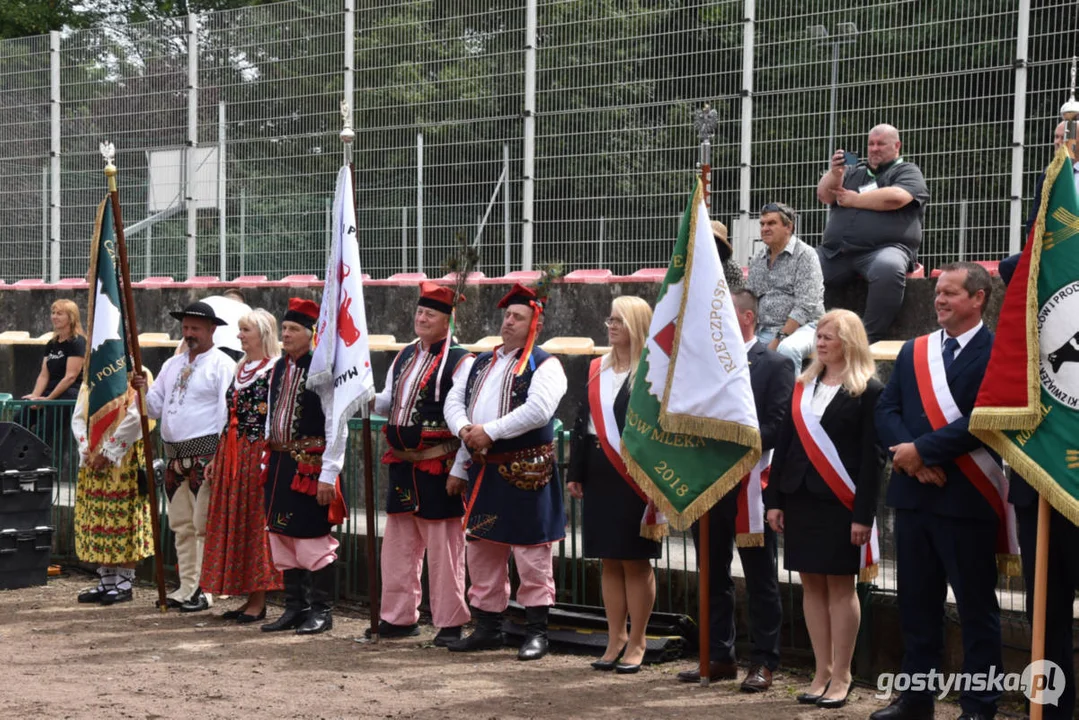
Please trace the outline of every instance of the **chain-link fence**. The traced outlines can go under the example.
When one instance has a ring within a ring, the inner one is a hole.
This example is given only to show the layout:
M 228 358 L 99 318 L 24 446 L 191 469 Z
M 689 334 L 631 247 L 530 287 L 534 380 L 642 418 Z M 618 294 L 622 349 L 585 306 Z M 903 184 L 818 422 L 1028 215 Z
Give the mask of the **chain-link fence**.
M 929 268 L 957 258 L 999 259 L 1018 247 L 1036 176 L 1047 162 L 1079 21 L 1069 0 L 1018 4 L 1003 0 L 756 3 L 751 0 L 492 0 L 480 7 L 466 1 L 295 0 L 272 5 L 0 42 L 0 157 L 6 173 L 0 196 L 2 279 L 79 277 L 85 272 L 94 207 L 105 189 L 97 143 L 110 139 L 116 147 L 134 277 L 323 274 L 335 170 L 341 161 L 339 100 L 354 85 L 355 161 L 364 268 L 373 277 L 420 270 L 434 276 L 461 237 L 480 242 L 483 272 L 490 275 L 557 260 L 572 268 L 607 267 L 619 274 L 665 265 L 699 156 L 692 112 L 711 102 L 720 122 L 712 142 L 712 213 L 729 224 L 743 259 L 756 235 L 757 208 L 778 199 L 800 210 L 799 233 L 812 244 L 819 241 L 827 215 L 813 192 L 835 146 L 864 155 L 867 131 L 881 121 L 900 128 L 905 158 L 923 168 L 932 193 L 919 260 Z

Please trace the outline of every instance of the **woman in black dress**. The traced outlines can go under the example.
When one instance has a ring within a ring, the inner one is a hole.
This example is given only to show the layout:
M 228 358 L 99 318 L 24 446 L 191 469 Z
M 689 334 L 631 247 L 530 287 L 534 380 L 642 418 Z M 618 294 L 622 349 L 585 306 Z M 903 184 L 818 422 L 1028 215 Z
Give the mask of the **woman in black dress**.
M 51 307 L 51 320 L 53 335 L 46 344 L 41 369 L 31 393 L 23 396 L 23 400 L 77 400 L 86 349 L 86 342 L 78 306 L 71 300 L 61 299 L 54 302 Z M 20 415 L 19 424 L 34 432 L 54 449 L 54 460 L 58 465 L 60 461 L 53 442 L 65 436 L 70 426 L 72 407 L 38 406 L 26 405 Z
M 845 704 L 852 684 L 851 661 L 860 622 L 860 608 L 856 593 L 856 576 L 869 579 L 875 575 L 878 553 L 874 520 L 884 459 L 878 444 L 873 412 L 883 386 L 877 378 L 864 327 L 857 315 L 844 309 L 825 313 L 817 325 L 815 358 L 809 368 L 798 378 L 790 411 L 780 431 L 765 497 L 768 522 L 774 531 L 784 533 L 784 566 L 800 573 L 806 623 L 816 661 L 816 672 L 808 691 L 796 697 L 799 703 L 837 709 Z
M 608 645 L 601 659 L 591 664 L 596 669 L 632 673 L 638 670 L 645 654 L 645 632 L 655 597 L 655 582 L 650 560 L 660 557 L 661 547 L 658 540 L 664 530 L 655 520 L 656 515 L 626 470 L 619 455 L 620 440 L 634 375 L 651 321 L 652 310 L 644 300 L 627 295 L 614 299 L 606 324 L 612 351 L 592 362 L 589 374 L 588 401 L 583 404 L 575 428 L 568 487 L 569 494 L 583 501 L 584 556 L 602 559 L 602 592 L 608 624 Z M 632 619 L 632 627 L 627 633 L 627 619 Z

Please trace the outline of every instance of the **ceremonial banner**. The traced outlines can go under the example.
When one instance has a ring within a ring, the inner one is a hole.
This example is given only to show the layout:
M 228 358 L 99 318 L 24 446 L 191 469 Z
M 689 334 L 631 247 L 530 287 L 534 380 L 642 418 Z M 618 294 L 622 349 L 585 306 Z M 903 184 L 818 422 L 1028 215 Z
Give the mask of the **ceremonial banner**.
M 98 206 L 90 253 L 90 268 L 87 278 L 89 287 L 87 356 L 84 365 L 84 382 L 88 389 L 87 406 L 87 427 L 89 452 L 98 450 L 100 441 L 115 429 L 124 417 L 128 404 L 128 379 L 127 352 L 117 269 L 115 229 L 111 204 L 113 200 L 110 194 Z
M 1065 148 L 1060 148 L 1046 173 L 1037 219 L 1006 294 L 999 319 L 990 361 L 969 423 L 970 431 L 999 452 L 1009 464 L 1070 521 L 1079 524 L 1079 206 L 1070 159 Z
M 761 457 L 761 444 L 745 349 L 698 182 L 683 216 L 669 267 L 661 289 L 631 394 L 620 452 L 632 477 L 678 530 L 687 528 L 741 480 Z
M 315 330 L 315 347 L 309 371 L 308 386 L 320 395 L 324 412 L 332 424 L 328 430 L 326 451 L 347 440 L 347 433 L 341 433 L 340 428 L 361 408 L 366 409 L 374 391 L 355 222 L 355 210 L 351 171 L 346 165 L 338 173 L 333 214 L 333 241 L 327 261 L 326 277 L 319 318 Z

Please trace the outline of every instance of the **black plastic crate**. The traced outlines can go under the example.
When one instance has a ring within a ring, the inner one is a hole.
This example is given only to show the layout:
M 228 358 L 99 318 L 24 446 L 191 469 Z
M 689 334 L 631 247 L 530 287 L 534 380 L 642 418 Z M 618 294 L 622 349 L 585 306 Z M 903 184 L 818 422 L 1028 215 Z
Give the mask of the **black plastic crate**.
M 0 529 L 28 529 L 48 525 L 50 521 L 50 513 L 56 484 L 57 472 L 54 468 L 44 468 L 36 470 L 0 472 Z
M 19 530 L 8 529 L 0 530 L 0 589 L 15 589 L 46 584 L 49 563 L 51 558 L 53 527 L 42 526 L 31 529 Z

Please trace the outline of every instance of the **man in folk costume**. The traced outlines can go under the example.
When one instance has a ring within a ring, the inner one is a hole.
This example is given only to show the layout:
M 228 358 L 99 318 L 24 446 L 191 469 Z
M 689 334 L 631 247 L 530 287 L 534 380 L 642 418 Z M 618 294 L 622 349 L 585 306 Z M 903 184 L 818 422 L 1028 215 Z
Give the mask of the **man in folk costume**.
M 939 672 L 942 658 L 944 604 L 948 584 L 954 589 L 960 619 L 964 654 L 962 673 L 987 673 L 1003 667 L 999 608 L 995 592 L 998 568 L 1016 574 L 1018 561 L 1013 509 L 1007 501 L 1008 484 L 996 456 L 968 431 L 969 418 L 990 357 L 993 335 L 980 319 L 992 291 L 988 271 L 976 264 L 963 262 L 946 265 L 937 280 L 935 306 L 940 330 L 905 343 L 896 360 L 895 369 L 877 404 L 876 423 L 881 445 L 893 453 L 893 470 L 886 501 L 896 510 L 896 553 L 900 615 L 904 642 L 903 673 Z M 929 720 L 934 716 L 932 692 L 908 692 L 871 716 L 873 720 Z M 1000 693 L 991 689 L 962 691 L 960 720 L 979 720 L 994 717 Z
M 776 535 L 764 522 L 763 490 L 766 486 L 772 455 L 785 416 L 789 411 L 796 376 L 790 372 L 790 360 L 758 340 L 755 334 L 757 322 L 757 300 L 751 291 L 739 290 L 732 294 L 737 317 L 747 353 L 750 377 L 762 441 L 762 457 L 749 473 L 713 507 L 709 514 L 710 568 L 710 681 L 736 679 L 735 640 L 735 589 L 731 574 L 732 551 L 737 547 L 745 577 L 752 644 L 751 664 L 741 685 L 743 692 L 762 692 L 771 688 L 773 672 L 778 668 L 782 609 L 775 558 Z M 678 673 L 680 682 L 700 682 L 700 667 Z M 691 527 L 695 546 L 699 548 L 699 531 L 696 523 Z
M 331 533 L 333 526 L 344 521 L 346 511 L 340 488 L 339 474 L 343 465 L 344 443 L 334 444 L 342 450 L 332 456 L 325 452 L 328 445 L 326 431 L 330 423 L 324 412 L 320 397 L 306 386 L 311 359 L 313 332 L 321 308 L 311 300 L 291 298 L 281 324 L 283 356 L 277 360 L 272 372 L 267 417 L 267 447 L 265 501 L 271 552 L 275 566 L 283 573 L 285 592 L 285 611 L 276 621 L 260 626 L 264 633 L 294 629 L 297 634 L 316 634 L 331 630 L 337 541 Z M 347 425 L 342 425 L 340 432 L 347 433 Z
M 382 594 L 379 630 L 380 637 L 404 637 L 418 634 L 418 606 L 422 596 L 421 577 L 425 552 L 427 557 L 432 618 L 439 631 L 433 643 L 439 647 L 461 638 L 461 626 L 471 619 L 465 597 L 465 541 L 461 523 L 464 507 L 461 495 L 464 486 L 448 477 L 461 441 L 448 429 L 442 409 L 452 388 L 465 383 L 475 357 L 455 343 L 450 331 L 454 306 L 461 296 L 452 288 L 424 282 L 421 287 L 413 324 L 418 339 L 401 350 L 391 364 L 383 391 L 374 400 L 375 412 L 388 418 L 385 432 L 390 449 L 382 459 L 388 465 L 387 516 L 382 545 Z
M 170 315 L 182 322 L 183 343 L 187 352 L 169 358 L 162 367 L 157 382 L 150 387 L 145 397 L 148 416 L 160 420 L 160 431 L 166 455 L 165 488 L 169 500 L 168 513 L 170 527 L 174 533 L 180 586 L 168 596 L 168 604 L 186 613 L 209 609 L 213 599 L 199 587 L 210 492 L 200 492 L 207 466 L 214 458 L 221 432 L 228 420 L 226 394 L 235 372 L 236 362 L 213 346 L 213 332 L 226 322 L 217 317 L 212 307 L 203 302 L 196 302 Z M 146 386 L 145 376 L 135 375 L 131 384 Z
M 551 556 L 554 543 L 564 538 L 565 519 L 554 445 L 554 413 L 568 386 L 561 362 L 534 344 L 542 328 L 546 296 L 517 284 L 497 303 L 504 311 L 501 329 L 502 345 L 477 357 L 465 384 L 455 384 L 446 402 L 446 423 L 463 441 L 451 474 L 451 482 L 463 483 L 468 477 L 464 524 L 468 538 L 467 555 L 470 582 L 469 599 L 477 621 L 476 629 L 467 637 L 449 644 L 450 651 L 470 651 L 502 647 L 502 616 L 509 602 L 510 586 L 507 562 L 512 552 L 520 580 L 517 599 L 526 609 L 526 639 L 517 656 L 521 660 L 539 659 L 547 653 L 547 612 L 556 599 Z

